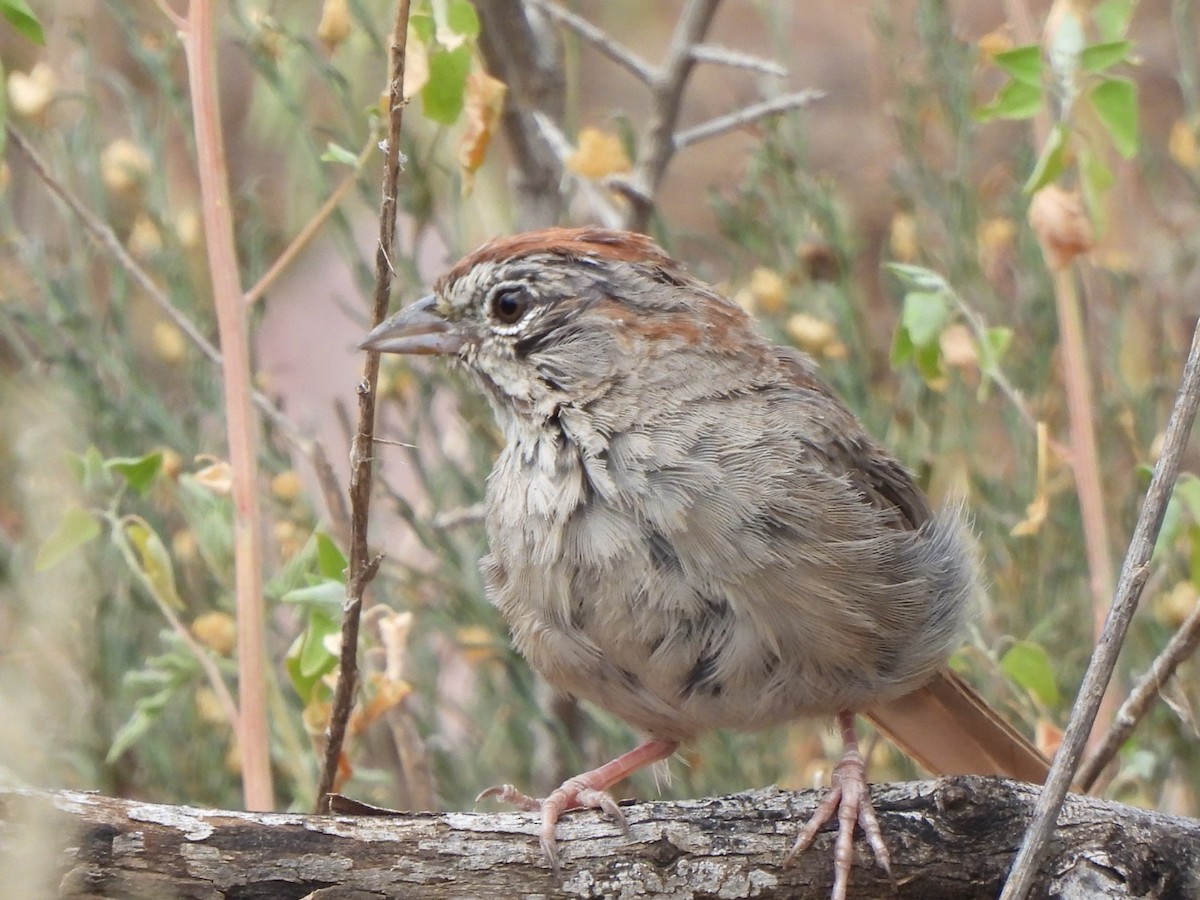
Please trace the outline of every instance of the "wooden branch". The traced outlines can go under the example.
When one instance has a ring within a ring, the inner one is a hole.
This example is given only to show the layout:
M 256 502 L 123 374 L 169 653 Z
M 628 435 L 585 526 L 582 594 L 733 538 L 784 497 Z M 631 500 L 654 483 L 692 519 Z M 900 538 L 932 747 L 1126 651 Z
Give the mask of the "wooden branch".
M 624 807 L 632 829 L 628 838 L 598 812 L 571 812 L 559 826 L 563 879 L 556 886 L 539 852 L 535 817 L 525 813 L 418 813 L 365 817 L 235 812 L 157 805 L 78 792 L 0 791 L 0 826 L 4 849 L 40 847 L 45 858 L 25 860 L 29 873 L 50 866 L 44 892 L 29 884 L 29 896 L 154 898 L 187 897 L 457 898 L 462 897 L 818 897 L 828 893 L 833 835 L 827 829 L 791 869 L 780 869 L 780 860 L 819 794 L 770 788 L 721 797 L 678 802 L 635 803 Z M 959 778 L 875 786 L 872 793 L 892 852 L 894 883 L 872 865 L 864 843 L 857 843 L 851 890 L 855 898 L 995 898 L 1036 796 L 1033 786 L 994 778 Z M 1071 796 L 1039 873 L 1038 892 L 1055 896 L 1200 897 L 1200 823 L 1087 797 Z

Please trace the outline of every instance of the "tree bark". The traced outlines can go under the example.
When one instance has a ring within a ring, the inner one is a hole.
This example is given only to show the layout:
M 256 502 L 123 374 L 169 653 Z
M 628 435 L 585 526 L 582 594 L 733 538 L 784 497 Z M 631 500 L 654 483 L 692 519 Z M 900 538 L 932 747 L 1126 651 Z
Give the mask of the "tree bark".
M 351 900 L 391 897 L 450 898 L 568 897 L 772 898 L 826 896 L 831 885 L 833 835 L 827 828 L 789 870 L 778 865 L 801 824 L 811 812 L 820 792 L 788 792 L 770 788 L 721 797 L 678 802 L 642 802 L 625 805 L 630 835 L 596 812 L 571 812 L 558 827 L 562 878 L 556 883 L 538 850 L 535 816 L 524 813 L 410 813 L 367 817 L 233 812 L 151 804 L 71 791 L 0 790 L 0 848 L 3 896 L 85 898 L 301 898 Z M 874 865 L 864 842 L 858 841 L 850 894 L 856 898 L 994 898 L 1000 889 L 1037 793 L 1033 786 L 996 778 L 960 777 L 873 787 L 873 796 L 893 858 L 891 879 Z M 1034 894 L 1040 897 L 1200 898 L 1200 822 L 1074 795 L 1067 801 Z M 30 879 L 12 892 L 14 870 Z M 41 888 L 31 879 L 41 866 Z

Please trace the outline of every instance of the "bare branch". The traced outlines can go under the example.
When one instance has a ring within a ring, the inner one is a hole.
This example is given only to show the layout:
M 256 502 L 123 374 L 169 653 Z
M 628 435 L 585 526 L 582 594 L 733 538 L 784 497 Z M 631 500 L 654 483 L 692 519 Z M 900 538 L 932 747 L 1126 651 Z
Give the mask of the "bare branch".
M 357 647 L 364 591 L 379 567 L 380 558 L 370 554 L 367 540 L 371 489 L 376 390 L 379 370 L 379 353 L 367 353 L 358 390 L 359 417 L 351 447 L 350 498 L 351 513 L 349 559 L 341 635 L 339 669 L 331 711 L 321 776 L 315 803 L 318 812 L 324 809 L 327 795 L 333 790 L 358 681 Z M 372 314 L 372 324 L 378 324 L 386 317 L 394 272 L 390 258 L 395 242 L 400 172 L 401 129 L 404 105 L 403 88 L 410 0 L 398 0 L 390 41 L 388 119 Z
M 792 110 L 804 107 L 824 96 L 824 91 L 809 89 L 766 100 L 710 120 L 705 123 L 677 132 L 673 139 L 673 150 L 679 151 L 695 143 L 715 137 L 754 122 Z
M 712 64 L 745 69 L 776 77 L 786 77 L 787 69 L 782 65 L 770 60 L 713 44 L 698 44 L 691 49 L 691 56 L 695 62 Z
M 605 32 L 585 19 L 556 4 L 540 0 L 529 0 L 530 4 L 539 9 L 573 31 L 603 55 L 627 70 L 643 83 L 653 87 L 658 77 L 655 70 L 633 52 L 619 43 Z
M 1077 781 L 1083 789 L 1090 790 L 1095 781 L 1158 698 L 1162 688 L 1173 676 L 1179 665 L 1193 655 L 1200 644 L 1200 603 L 1196 604 L 1182 625 L 1134 688 L 1116 714 L 1112 725 L 1080 768 Z
M 1162 453 L 1157 464 L 1125 559 L 1115 597 L 1102 634 L 1088 666 L 1061 745 L 1057 753 L 1048 779 L 1039 798 L 1034 815 L 1000 900 L 1023 900 L 1030 892 L 1041 861 L 1049 851 L 1048 844 L 1115 666 L 1117 657 L 1150 570 L 1149 562 L 1178 473 L 1200 401 L 1200 326 L 1198 322 L 1185 366 L 1181 386 L 1166 427 Z

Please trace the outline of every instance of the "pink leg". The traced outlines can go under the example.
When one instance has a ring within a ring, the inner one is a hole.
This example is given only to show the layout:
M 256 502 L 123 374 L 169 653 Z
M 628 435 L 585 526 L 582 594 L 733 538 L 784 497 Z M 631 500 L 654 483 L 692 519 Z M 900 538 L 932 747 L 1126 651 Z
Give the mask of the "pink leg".
M 834 769 L 830 791 L 818 806 L 797 837 L 783 864 L 788 866 L 797 854 L 811 845 L 821 827 L 837 814 L 838 830 L 835 846 L 835 877 L 831 900 L 845 900 L 853 857 L 853 835 L 856 822 L 865 834 L 878 864 L 890 874 L 890 859 L 870 797 L 865 771 L 865 763 L 859 751 L 852 712 L 844 711 L 837 715 L 844 747 L 842 758 Z
M 595 769 L 570 778 L 543 800 L 528 797 L 510 784 L 488 788 L 476 798 L 476 802 L 492 797 L 530 811 L 540 810 L 542 815 L 541 844 L 545 856 L 557 874 L 559 868 L 555 840 L 556 825 L 562 813 L 569 809 L 580 808 L 596 808 L 602 810 L 617 822 L 627 833 L 628 825 L 614 798 L 607 792 L 609 788 L 640 769 L 671 756 L 678 747 L 678 742 L 654 739 L 646 742 L 615 759 Z

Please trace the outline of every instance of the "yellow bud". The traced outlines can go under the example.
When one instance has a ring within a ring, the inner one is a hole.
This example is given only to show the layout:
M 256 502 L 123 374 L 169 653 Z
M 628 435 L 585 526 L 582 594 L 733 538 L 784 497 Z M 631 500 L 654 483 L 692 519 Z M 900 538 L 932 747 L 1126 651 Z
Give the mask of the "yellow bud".
M 1178 629 L 1196 607 L 1200 594 L 1191 582 L 1186 580 L 1178 583 L 1172 588 L 1156 597 L 1153 606 L 1155 618 L 1163 624 L 1172 629 Z
M 150 216 L 141 211 L 135 218 L 130 230 L 127 245 L 130 254 L 140 260 L 145 260 L 158 254 L 162 249 L 163 244 L 161 235 L 156 224 Z
M 976 43 L 977 48 L 983 58 L 989 60 L 997 54 L 1013 49 L 1014 43 L 1005 26 L 1002 26 L 982 36 Z
M 198 716 L 203 722 L 213 725 L 222 725 L 229 724 L 225 709 L 212 689 L 207 687 L 200 687 L 195 693 L 194 700 Z
M 1196 130 L 1193 126 L 1182 120 L 1178 120 L 1173 124 L 1170 134 L 1168 146 L 1170 155 L 1178 164 L 1187 169 L 1194 171 L 1200 169 L 1200 148 L 1198 144 Z
M 324 0 L 321 16 L 316 33 L 327 52 L 331 53 L 351 34 L 352 24 L 347 0 Z
M 585 127 L 578 134 L 578 148 L 566 159 L 566 167 L 572 172 L 582 177 L 597 180 L 616 173 L 629 172 L 633 167 L 618 136 L 593 127 Z
M 161 468 L 164 475 L 173 480 L 177 479 L 182 470 L 182 456 L 171 448 L 161 448 L 162 459 Z
M 757 267 L 751 274 L 748 288 L 758 307 L 764 312 L 770 314 L 778 313 L 784 306 L 787 294 L 785 281 L 778 272 L 764 267 Z
M 9 75 L 7 87 L 10 109 L 17 116 L 28 119 L 41 120 L 54 97 L 57 87 L 57 79 L 53 70 L 44 62 L 39 62 L 27 73 L 14 71 Z
M 219 611 L 211 611 L 202 614 L 192 621 L 190 630 L 199 643 L 220 656 L 230 656 L 236 647 L 237 635 L 236 623 L 229 614 Z
M 302 486 L 301 480 L 297 472 L 293 468 L 279 473 L 271 479 L 271 490 L 275 497 L 284 502 L 294 501 L 300 494 Z
M 181 212 L 175 217 L 174 226 L 176 237 L 183 249 L 188 250 L 195 250 L 200 246 L 202 235 L 202 224 L 198 214 L 193 208 Z
M 108 145 L 101 154 L 101 174 L 104 185 L 113 194 L 127 194 L 139 189 L 151 170 L 151 161 L 147 153 L 139 146 L 127 138 L 119 138 Z
M 897 212 L 892 219 L 889 238 L 889 248 L 894 259 L 900 262 L 913 262 L 918 258 L 919 248 L 917 222 L 911 214 L 903 212 Z
M 828 348 L 837 341 L 837 332 L 833 323 L 806 313 L 798 313 L 789 317 L 785 325 L 785 330 L 789 337 L 798 347 L 815 356 L 825 356 Z
M 177 365 L 183 361 L 186 355 L 187 343 L 183 333 L 171 322 L 164 320 L 159 320 L 154 323 L 152 330 L 152 344 L 155 354 L 161 361 L 173 365 Z
M 171 536 L 172 552 L 175 558 L 182 564 L 187 564 L 196 560 L 199 555 L 198 543 L 194 533 L 189 529 L 185 528 L 177 531 Z

